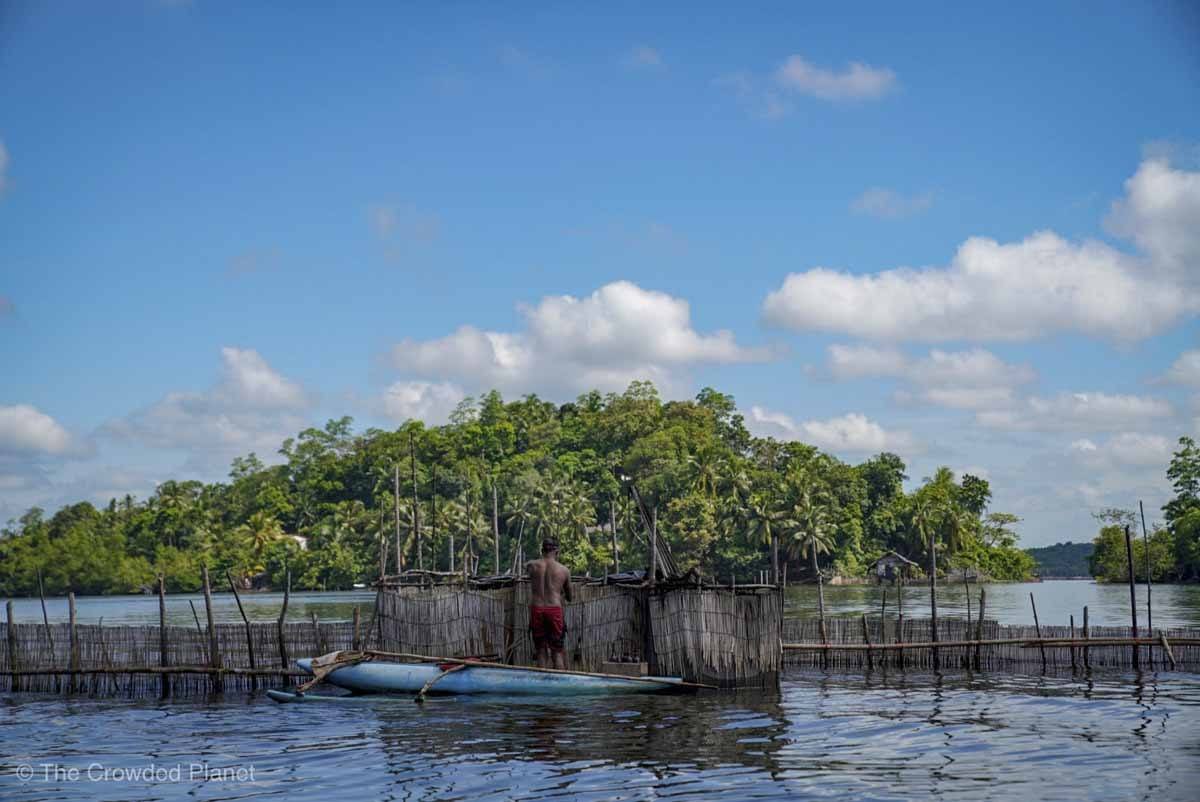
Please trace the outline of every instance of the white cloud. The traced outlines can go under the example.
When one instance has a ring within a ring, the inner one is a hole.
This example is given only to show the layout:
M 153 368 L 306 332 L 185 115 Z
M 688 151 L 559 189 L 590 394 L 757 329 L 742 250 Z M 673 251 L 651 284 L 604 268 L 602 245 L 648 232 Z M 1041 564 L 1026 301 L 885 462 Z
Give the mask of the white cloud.
M 312 402 L 301 386 L 277 372 L 254 349 L 221 348 L 222 368 L 219 382 L 207 392 L 173 392 L 151 405 L 105 425 L 102 431 L 117 438 L 136 441 L 155 448 L 184 448 L 209 454 L 217 459 L 254 450 L 263 456 L 275 453 L 282 441 L 307 425 L 302 413 Z
M 858 62 L 852 62 L 841 72 L 816 66 L 799 55 L 792 55 L 776 70 L 775 77 L 778 84 L 792 91 L 827 100 L 863 100 L 880 98 L 897 84 L 895 73 L 889 68 L 877 68 Z
M 1172 456 L 1173 444 L 1169 439 L 1161 435 L 1131 432 L 1122 432 L 1099 442 L 1086 438 L 1075 440 L 1068 447 L 1068 454 L 1082 466 L 1094 471 L 1114 471 L 1126 468 L 1150 468 L 1164 472 Z
M 1107 222 L 1113 232 L 1133 240 L 1150 258 L 1154 265 L 1195 282 L 1200 273 L 1200 173 L 1172 169 L 1165 159 L 1153 158 L 1142 163 L 1136 173 L 1125 182 L 1126 197 L 1114 203 Z
M 1077 393 L 1062 393 L 1050 398 L 1028 397 L 1009 409 L 981 411 L 976 416 L 978 422 L 987 427 L 1008 430 L 1048 431 L 1115 431 L 1144 425 L 1154 419 L 1169 418 L 1172 414 L 1172 406 L 1165 400 L 1144 396 L 1081 392 Z
M 829 372 L 835 378 L 897 378 L 907 382 L 911 389 L 901 392 L 902 400 L 920 399 L 937 405 L 962 409 L 988 409 L 1011 404 L 1015 387 L 1035 380 L 1036 375 L 1031 366 L 1006 363 L 990 352 L 982 349 L 952 352 L 934 349 L 925 358 L 913 359 L 895 348 L 878 348 L 867 345 L 846 345 L 836 344 L 829 347 Z
M 851 203 L 851 209 L 856 213 L 886 219 L 898 219 L 912 216 L 925 211 L 932 205 L 933 197 L 931 193 L 909 196 L 905 196 L 890 189 L 879 187 L 873 187 L 866 190 Z
M 0 406 L 0 453 L 61 456 L 76 450 L 77 444 L 68 431 L 52 417 L 27 404 L 18 404 L 11 406 Z
M 643 44 L 634 47 L 623 56 L 622 63 L 626 66 L 632 68 L 651 68 L 661 66 L 663 62 L 661 53 L 655 48 Z
M 1172 179 L 1130 180 L 1128 200 L 1118 204 L 1122 230 L 1145 249 L 1149 259 L 1133 256 L 1100 242 L 1071 243 L 1051 231 L 1039 232 L 1019 242 L 1004 244 L 978 236 L 965 241 L 948 267 L 900 268 L 860 275 L 819 267 L 790 275 L 764 300 L 763 311 L 768 323 L 800 331 L 815 330 L 844 333 L 866 338 L 919 341 L 1023 341 L 1062 332 L 1075 332 L 1126 341 L 1147 338 L 1200 309 L 1200 292 L 1190 284 L 1195 281 L 1195 243 L 1190 229 L 1180 221 L 1199 219 L 1193 211 L 1200 174 L 1169 171 Z
M 882 451 L 906 452 L 916 450 L 916 442 L 908 432 L 889 431 L 860 413 L 852 413 L 828 419 L 797 422 L 784 413 L 753 405 L 750 412 L 749 424 L 761 433 L 787 440 L 798 440 L 832 452 L 874 453 Z
M 1200 350 L 1191 350 L 1180 355 L 1172 365 L 1167 374 L 1167 380 L 1175 383 L 1200 387 Z
M 513 333 L 484 331 L 465 324 L 446 337 L 423 341 L 405 340 L 391 348 L 391 362 L 396 368 L 416 376 L 460 380 L 473 389 L 495 388 L 520 392 L 600 389 L 621 390 L 634 379 L 650 379 L 668 389 L 694 365 L 758 361 L 770 356 L 765 350 L 740 347 L 728 330 L 703 335 L 691 327 L 689 303 L 665 293 L 647 290 L 625 280 L 605 285 L 587 297 L 547 296 L 535 306 L 519 306 L 526 329 Z
M 396 381 L 383 392 L 382 403 L 384 413 L 393 420 L 401 422 L 411 419 L 421 420 L 428 424 L 437 425 L 447 421 L 451 412 L 467 396 L 462 389 L 449 382 L 436 383 L 424 381 Z
M 789 114 L 792 110 L 792 104 L 775 89 L 769 86 L 764 86 L 761 81 L 745 71 L 740 71 L 721 76 L 713 81 L 714 86 L 731 94 L 744 109 L 753 116 L 769 120 L 776 120 Z

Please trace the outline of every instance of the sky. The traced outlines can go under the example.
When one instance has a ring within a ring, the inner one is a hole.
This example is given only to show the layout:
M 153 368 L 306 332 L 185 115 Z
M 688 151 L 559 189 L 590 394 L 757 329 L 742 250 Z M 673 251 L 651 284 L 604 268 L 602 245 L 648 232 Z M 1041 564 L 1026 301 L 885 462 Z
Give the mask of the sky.
M 1164 473 L 1180 436 L 1200 437 L 1200 11 L 1194 3 L 818 4 L 431 4 L 277 4 L 135 0 L 87 3 L 50 1 L 0 3 L 0 518 L 75 501 L 149 495 L 166 478 L 224 479 L 232 457 L 253 451 L 270 462 L 284 437 L 345 414 L 359 427 L 395 427 L 410 416 L 440 424 L 461 399 L 492 389 L 566 402 L 585 390 L 621 391 L 634 379 L 653 379 L 665 398 L 688 398 L 707 385 L 732 394 L 753 433 L 809 442 L 856 464 L 885 449 L 905 459 L 911 486 L 943 465 L 990 480 L 994 510 L 1019 514 L 1022 543 L 1032 546 L 1094 537 L 1098 509 L 1144 503 L 1152 524 L 1171 491 Z

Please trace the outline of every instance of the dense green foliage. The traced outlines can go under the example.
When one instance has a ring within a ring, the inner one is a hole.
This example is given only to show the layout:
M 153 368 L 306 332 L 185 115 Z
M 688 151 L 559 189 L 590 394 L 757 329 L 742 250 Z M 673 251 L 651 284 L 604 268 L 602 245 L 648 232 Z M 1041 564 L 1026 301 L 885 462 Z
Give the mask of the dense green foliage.
M 1124 528 L 1130 529 L 1135 580 L 1144 580 L 1148 572 L 1154 581 L 1192 581 L 1200 579 L 1200 449 L 1190 437 L 1181 437 L 1167 471 L 1176 495 L 1163 507 L 1165 526 L 1157 526 L 1149 533 L 1149 556 L 1148 571 L 1145 535 L 1140 528 L 1140 522 L 1133 511 L 1118 509 L 1105 510 L 1096 516 L 1102 525 L 1094 542 L 1095 550 L 1091 559 L 1092 574 L 1101 581 L 1127 581 L 1129 573 Z
M 645 567 L 647 548 L 620 476 L 632 477 L 682 569 L 743 581 L 779 564 L 795 579 L 818 570 L 862 576 L 876 557 L 892 548 L 927 566 L 930 548 L 938 548 L 938 570 L 966 565 L 999 579 L 1024 579 L 1033 569 L 1033 559 L 1016 547 L 1015 516 L 986 512 L 991 493 L 987 481 L 968 475 L 958 481 L 945 467 L 910 493 L 904 492 L 905 464 L 887 452 L 852 466 L 803 443 L 751 437 L 731 397 L 706 388 L 691 402 L 663 402 L 649 383 L 634 383 L 624 394 L 589 393 L 561 406 L 530 396 L 507 403 L 495 392 L 459 405 L 448 425 L 432 428 L 411 420 L 395 431 L 354 432 L 349 417 L 306 430 L 281 445 L 282 464 L 267 466 L 253 454 L 234 460 L 228 482 L 166 481 L 146 500 L 114 499 L 102 511 L 85 502 L 64 507 L 49 518 L 36 508 L 8 525 L 0 539 L 0 594 L 35 594 L 40 571 L 48 593 L 136 592 L 164 574 L 169 590 L 197 589 L 202 563 L 216 574 L 258 578 L 278 587 L 287 568 L 295 587 L 341 589 L 379 576 L 382 555 L 390 573 L 400 568 L 461 569 L 465 558 L 481 573 L 504 572 L 521 554 L 532 555 L 545 533 L 559 537 L 563 560 L 579 573 L 612 570 L 613 520 L 622 570 Z
M 1091 575 L 1090 558 L 1095 548 L 1093 542 L 1081 543 L 1066 542 L 1045 547 L 1025 549 L 1027 553 L 1037 562 L 1037 574 L 1043 578 L 1066 577 L 1086 577 Z

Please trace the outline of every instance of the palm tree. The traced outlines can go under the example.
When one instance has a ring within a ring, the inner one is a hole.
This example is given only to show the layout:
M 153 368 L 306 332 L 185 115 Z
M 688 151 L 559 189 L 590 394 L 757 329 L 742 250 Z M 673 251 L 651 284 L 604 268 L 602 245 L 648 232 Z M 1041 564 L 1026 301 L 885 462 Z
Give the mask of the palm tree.
M 252 568 L 255 573 L 263 571 L 262 557 L 265 550 L 274 542 L 282 538 L 284 534 L 282 526 L 272 515 L 263 511 L 258 511 L 251 515 L 247 522 L 237 528 L 236 534 L 247 540 L 254 558 L 254 564 Z
M 771 501 L 765 494 L 757 493 L 751 496 L 745 508 L 745 526 L 744 533 L 749 540 L 761 542 L 770 546 L 772 555 L 772 567 L 774 582 L 778 585 L 780 574 L 779 569 L 778 536 L 783 523 L 786 519 L 784 510 L 773 508 Z
M 925 495 L 919 493 L 914 497 L 911 522 L 912 529 L 922 543 L 928 545 L 931 604 L 931 629 L 932 641 L 936 643 L 938 639 L 936 588 L 936 545 L 935 540 L 938 530 L 940 512 L 934 502 Z M 934 667 L 938 668 L 938 655 L 935 647 L 934 654 Z
M 833 546 L 834 525 L 827 497 L 816 490 L 811 477 L 807 472 L 801 472 L 789 477 L 796 495 L 796 500 L 784 525 L 789 537 L 788 553 L 792 558 L 808 556 L 811 560 L 811 567 L 818 586 L 818 609 L 823 643 L 828 641 L 825 624 L 822 576 L 819 569 L 817 558 L 820 553 L 829 554 Z

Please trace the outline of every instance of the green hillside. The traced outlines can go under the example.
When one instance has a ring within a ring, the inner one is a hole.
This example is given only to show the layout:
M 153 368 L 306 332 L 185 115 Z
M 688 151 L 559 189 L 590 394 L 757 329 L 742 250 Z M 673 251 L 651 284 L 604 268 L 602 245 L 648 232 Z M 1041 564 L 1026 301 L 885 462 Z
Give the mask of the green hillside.
M 1027 553 L 1037 562 L 1039 575 L 1044 578 L 1053 577 L 1084 577 L 1090 575 L 1089 559 L 1094 549 L 1093 543 L 1074 543 L 1068 542 L 1046 547 L 1025 549 Z

